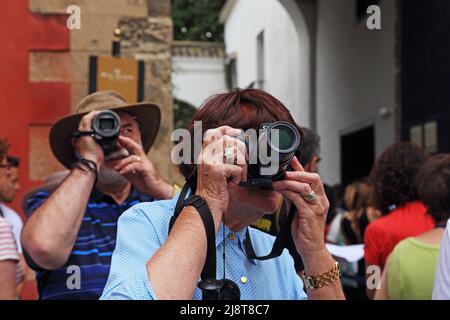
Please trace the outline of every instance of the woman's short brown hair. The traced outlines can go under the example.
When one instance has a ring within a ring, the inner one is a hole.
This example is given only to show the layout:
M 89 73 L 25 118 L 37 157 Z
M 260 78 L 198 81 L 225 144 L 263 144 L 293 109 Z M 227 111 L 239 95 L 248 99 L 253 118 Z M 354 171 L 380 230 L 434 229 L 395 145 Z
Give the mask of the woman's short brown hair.
M 436 223 L 447 221 L 450 217 L 450 154 L 442 154 L 431 157 L 421 169 L 416 178 L 416 182 L 419 196 L 427 208 L 428 212 L 432 217 Z
M 194 115 L 189 125 L 188 129 L 190 133 L 192 150 L 194 150 L 194 121 L 202 121 L 202 134 L 207 130 L 226 125 L 235 128 L 246 130 L 251 129 L 258 129 L 260 124 L 278 121 L 286 121 L 297 126 L 288 109 L 277 99 L 271 95 L 261 90 L 255 89 L 241 89 L 237 88 L 228 92 L 214 95 L 207 99 Z M 182 174 L 186 177 L 190 176 L 194 169 L 194 152 L 191 152 L 191 164 L 182 163 L 179 167 Z

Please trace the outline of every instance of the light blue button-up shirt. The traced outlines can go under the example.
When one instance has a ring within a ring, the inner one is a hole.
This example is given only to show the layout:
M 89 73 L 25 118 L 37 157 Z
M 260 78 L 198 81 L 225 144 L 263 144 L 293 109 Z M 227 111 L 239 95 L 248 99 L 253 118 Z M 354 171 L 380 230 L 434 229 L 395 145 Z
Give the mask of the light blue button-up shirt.
M 157 299 L 147 275 L 146 265 L 149 260 L 167 239 L 169 223 L 175 208 L 177 197 L 173 199 L 139 204 L 129 209 L 119 218 L 116 248 L 113 254 L 110 273 L 101 299 L 127 299 L 138 300 Z M 244 247 L 246 232 L 245 228 L 236 233 L 221 224 L 216 241 L 217 255 L 217 277 L 221 278 L 223 274 L 223 231 L 225 231 L 225 251 L 226 255 L 225 266 L 226 278 L 235 282 L 240 288 L 242 300 L 269 300 L 273 299 L 286 300 L 307 299 L 302 282 L 296 273 L 293 260 L 286 249 L 280 257 L 264 261 L 254 260 L 247 257 Z M 248 228 L 256 254 L 260 256 L 268 254 L 272 248 L 275 238 L 253 228 Z M 193 299 L 198 300 L 202 297 L 200 289 L 196 288 Z

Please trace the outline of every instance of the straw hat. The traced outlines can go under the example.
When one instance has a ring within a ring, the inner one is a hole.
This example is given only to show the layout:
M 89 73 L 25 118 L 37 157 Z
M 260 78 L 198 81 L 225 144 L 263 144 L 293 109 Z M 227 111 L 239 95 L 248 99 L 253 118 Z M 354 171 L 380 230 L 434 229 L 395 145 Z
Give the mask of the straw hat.
M 148 103 L 128 104 L 122 96 L 113 91 L 100 91 L 89 95 L 82 99 L 75 109 L 75 114 L 65 117 L 59 120 L 52 126 L 49 137 L 51 150 L 60 163 L 69 169 L 77 160 L 73 149 L 72 140 L 73 133 L 78 130 L 79 122 L 83 116 L 92 111 L 97 111 L 110 109 L 116 112 L 124 112 L 136 118 L 140 124 L 140 128 L 143 148 L 147 154 L 156 138 L 159 129 L 161 117 L 160 108 L 156 105 Z

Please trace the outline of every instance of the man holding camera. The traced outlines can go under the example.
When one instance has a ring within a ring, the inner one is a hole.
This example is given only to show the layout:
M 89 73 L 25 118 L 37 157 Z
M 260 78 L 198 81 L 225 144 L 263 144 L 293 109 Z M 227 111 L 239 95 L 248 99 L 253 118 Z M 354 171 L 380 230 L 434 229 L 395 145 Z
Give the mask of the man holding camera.
M 55 156 L 65 167 L 71 170 L 69 174 L 52 193 L 44 190 L 39 191 L 29 198 L 26 205 L 28 219 L 22 234 L 22 243 L 28 263 L 37 271 L 38 288 L 41 299 L 95 299 L 99 298 L 105 285 L 110 268 L 111 258 L 116 243 L 117 221 L 122 213 L 137 203 L 172 198 L 176 189 L 166 182 L 146 156 L 156 137 L 160 123 L 160 111 L 158 106 L 144 103 L 129 106 L 123 97 L 113 91 L 105 91 L 92 94 L 84 98 L 76 108 L 76 114 L 62 119 L 53 125 L 50 134 L 50 145 Z M 115 112 L 104 112 L 109 109 Z

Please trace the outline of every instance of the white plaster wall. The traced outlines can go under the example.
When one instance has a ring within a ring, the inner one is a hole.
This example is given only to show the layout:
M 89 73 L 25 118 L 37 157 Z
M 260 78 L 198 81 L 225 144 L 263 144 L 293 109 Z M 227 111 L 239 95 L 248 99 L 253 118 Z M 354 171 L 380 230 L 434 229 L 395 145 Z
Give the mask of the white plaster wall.
M 265 90 L 276 97 L 288 107 L 296 121 L 303 126 L 309 126 L 309 84 L 309 43 L 306 28 L 298 33 L 293 22 L 285 8 L 276 0 L 237 0 L 235 5 L 225 24 L 225 40 L 227 53 L 236 55 L 237 61 L 237 76 L 238 86 L 244 88 L 257 79 L 257 35 L 264 30 L 265 52 Z
M 224 60 L 220 58 L 194 57 L 180 57 L 174 56 L 172 61 L 173 65 L 172 78 L 173 92 L 173 96 L 178 99 L 185 101 L 196 107 L 200 106 L 206 98 L 213 94 L 226 91 L 225 71 L 224 66 Z
M 340 133 L 351 131 L 364 123 L 375 123 L 375 134 L 376 154 L 378 155 L 395 140 L 394 116 L 384 119 L 379 114 L 379 108 L 394 108 L 395 100 L 395 1 L 380 1 L 382 24 L 382 31 L 371 31 L 367 29 L 365 21 L 357 22 L 356 17 L 355 0 L 319 0 L 318 19 L 317 58 L 317 118 L 318 132 L 321 136 L 322 154 L 323 161 L 320 166 L 320 170 L 323 180 L 331 184 L 340 182 Z

